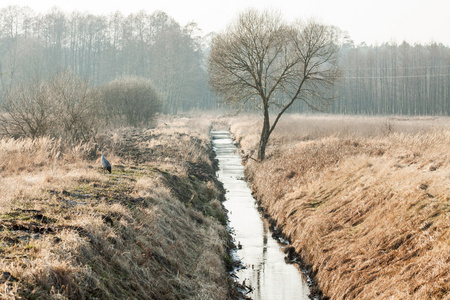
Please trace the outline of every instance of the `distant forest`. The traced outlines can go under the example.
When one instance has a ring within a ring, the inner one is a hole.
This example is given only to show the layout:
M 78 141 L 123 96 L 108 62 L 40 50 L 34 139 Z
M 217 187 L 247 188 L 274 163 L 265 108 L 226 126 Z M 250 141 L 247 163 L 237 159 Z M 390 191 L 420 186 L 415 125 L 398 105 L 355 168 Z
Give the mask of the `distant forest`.
M 142 12 L 125 16 L 118 12 L 112 15 L 102 16 L 77 12 L 66 14 L 56 8 L 45 14 L 37 14 L 27 7 L 12 6 L 0 10 L 0 55 L 1 87 L 3 93 L 18 83 L 29 80 L 37 76 L 46 78 L 52 76 L 56 73 L 70 69 L 93 85 L 105 84 L 119 77 L 134 76 L 149 78 L 164 98 L 164 112 L 175 113 L 179 110 L 186 110 L 199 108 L 210 109 L 217 104 L 208 86 L 205 62 L 199 31 L 195 24 L 189 24 L 183 27 L 165 13 L 160 11 L 150 14 Z
M 369 46 L 361 45 L 357 47 L 346 45 L 342 47 L 341 54 L 342 78 L 337 88 L 339 97 L 332 107 L 332 111 L 336 113 L 359 114 L 373 114 L 384 115 L 388 114 L 409 115 L 450 115 L 450 49 L 441 44 L 419 45 L 412 46 L 405 42 L 400 45 L 384 44 L 380 46 Z
M 150 14 L 143 11 L 125 16 L 119 12 L 108 15 L 95 15 L 79 12 L 68 14 L 56 9 L 40 15 L 26 7 L 9 6 L 0 10 L 0 87 L 2 96 L 14 86 L 33 79 L 50 77 L 59 71 L 71 70 L 95 86 L 107 83 L 119 77 L 136 76 L 150 79 L 164 99 L 164 113 L 175 113 L 201 109 L 210 110 L 218 107 L 216 96 L 209 90 L 206 64 L 212 33 L 204 37 L 195 23 L 182 26 L 164 12 L 158 11 Z M 342 70 L 342 77 L 336 87 L 336 100 L 329 111 L 333 113 L 352 114 L 403 115 L 450 115 L 450 48 L 440 44 L 415 45 L 403 44 L 384 44 L 380 46 L 354 45 L 349 43 L 341 46 L 340 63 Z M 309 108 L 299 103 L 291 111 L 304 112 Z

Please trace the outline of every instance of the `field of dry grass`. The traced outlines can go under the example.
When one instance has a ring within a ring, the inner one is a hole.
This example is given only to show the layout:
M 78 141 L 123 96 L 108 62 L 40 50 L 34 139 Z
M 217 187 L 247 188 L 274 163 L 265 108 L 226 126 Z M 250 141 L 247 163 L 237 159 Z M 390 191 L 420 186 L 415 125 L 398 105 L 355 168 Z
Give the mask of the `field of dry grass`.
M 154 129 L 117 129 L 97 137 L 97 144 L 82 144 L 72 147 L 65 146 L 61 141 L 47 138 L 18 140 L 0 139 L 0 298 L 11 299 L 21 298 L 32 299 L 229 299 L 230 289 L 226 269 L 228 235 L 223 225 L 226 219 L 220 200 L 222 196 L 221 187 L 214 177 L 214 170 L 210 159 L 209 122 L 186 119 L 165 119 Z M 106 156 L 113 165 L 112 175 L 101 172 L 98 145 L 106 149 Z
M 260 204 L 277 223 L 291 242 L 296 251 L 312 269 L 323 293 L 331 299 L 450 299 L 450 205 L 450 118 L 399 118 L 324 116 L 306 116 L 292 115 L 284 118 L 271 137 L 267 151 L 267 159 L 261 163 L 246 159 L 246 175 Z M 242 153 L 245 158 L 256 156 L 261 120 L 255 117 L 229 119 L 232 132 L 242 148 Z

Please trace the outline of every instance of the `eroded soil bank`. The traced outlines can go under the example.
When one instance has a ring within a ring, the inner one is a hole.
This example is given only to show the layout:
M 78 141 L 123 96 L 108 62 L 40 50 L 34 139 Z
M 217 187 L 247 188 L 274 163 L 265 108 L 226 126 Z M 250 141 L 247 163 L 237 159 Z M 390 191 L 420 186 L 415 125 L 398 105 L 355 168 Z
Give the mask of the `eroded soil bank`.
M 241 147 L 242 155 L 246 160 L 246 177 L 252 184 L 253 192 L 262 207 L 291 242 L 296 252 L 311 268 L 313 275 L 325 297 L 338 299 L 450 299 L 450 180 L 450 123 L 448 118 L 395 119 L 371 118 L 287 116 L 271 137 L 265 162 L 254 161 L 259 136 L 260 120 L 249 117 L 230 120 L 231 130 Z
M 229 236 L 225 229 L 226 216 L 221 203 L 223 191 L 214 174 L 209 137 L 209 122 L 190 119 L 165 119 L 154 129 L 118 129 L 98 136 L 96 142 L 69 147 L 49 138 L 30 141 L 2 140 L 0 144 L 1 169 L 0 188 L 1 197 L 0 204 L 0 290 L 2 298 L 49 299 L 234 299 L 236 295 L 227 274 Z M 112 164 L 112 174 L 103 173 L 100 168 L 98 147 L 105 148 L 107 157 Z

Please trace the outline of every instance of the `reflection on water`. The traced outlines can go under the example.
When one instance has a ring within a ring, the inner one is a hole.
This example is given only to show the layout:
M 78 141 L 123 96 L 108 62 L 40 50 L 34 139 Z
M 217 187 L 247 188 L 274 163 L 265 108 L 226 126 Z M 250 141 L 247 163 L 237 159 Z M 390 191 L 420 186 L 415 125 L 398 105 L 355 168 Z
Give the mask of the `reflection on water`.
M 308 299 L 309 289 L 300 272 L 295 265 L 285 263 L 284 254 L 279 243 L 272 238 L 267 222 L 263 219 L 258 211 L 257 206 L 246 183 L 243 179 L 244 175 L 244 168 L 241 163 L 241 159 L 228 131 L 212 131 L 213 144 L 219 164 L 217 175 L 227 191 L 224 205 L 228 211 L 229 223 L 234 232 L 236 244 L 240 244 L 243 247 L 236 252 L 245 268 L 238 270 L 236 274 L 239 278 L 239 282 L 252 287 L 253 291 L 247 295 L 254 299 Z

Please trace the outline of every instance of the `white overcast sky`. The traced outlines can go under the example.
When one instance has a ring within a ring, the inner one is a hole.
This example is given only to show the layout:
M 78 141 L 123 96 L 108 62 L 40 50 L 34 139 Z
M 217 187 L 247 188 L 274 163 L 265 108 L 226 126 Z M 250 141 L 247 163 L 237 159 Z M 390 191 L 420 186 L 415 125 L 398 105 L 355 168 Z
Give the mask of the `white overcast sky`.
M 0 0 L 0 8 L 10 5 L 28 6 L 37 12 L 46 12 L 55 6 L 66 12 L 79 11 L 88 11 L 95 14 L 108 14 L 119 10 L 125 15 L 143 10 L 151 13 L 157 10 L 164 11 L 182 25 L 195 21 L 205 34 L 213 31 L 220 32 L 240 12 L 250 7 L 261 9 L 266 8 L 277 9 L 289 20 L 309 18 L 313 17 L 324 23 L 337 26 L 348 33 L 357 45 L 364 41 L 368 44 L 381 44 L 385 42 L 394 42 L 399 43 L 406 41 L 410 44 L 435 42 L 450 46 L 450 0 L 218 0 L 89 0 Z

